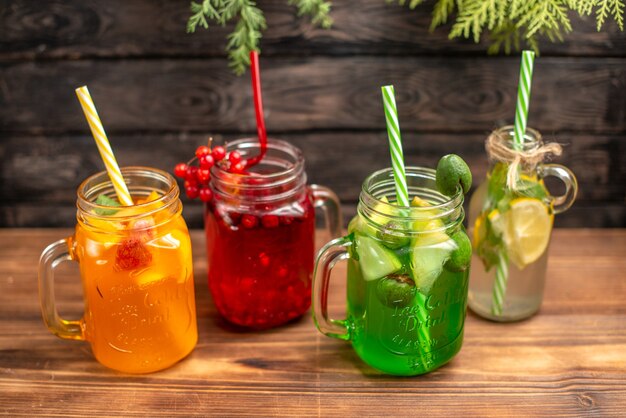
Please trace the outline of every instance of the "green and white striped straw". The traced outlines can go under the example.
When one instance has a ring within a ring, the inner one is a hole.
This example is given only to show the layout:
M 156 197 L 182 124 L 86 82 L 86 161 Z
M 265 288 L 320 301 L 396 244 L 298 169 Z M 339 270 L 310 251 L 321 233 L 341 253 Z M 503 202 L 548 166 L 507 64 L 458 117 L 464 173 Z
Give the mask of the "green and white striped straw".
M 530 98 L 533 69 L 534 57 L 535 55 L 533 51 L 524 50 L 522 53 L 519 82 L 514 127 L 514 138 L 516 150 L 522 149 L 527 123 Z
M 427 323 L 428 319 L 426 309 L 426 297 L 422 293 L 418 291 L 416 296 L 421 306 L 417 309 L 417 313 L 419 325 L 418 331 L 420 344 L 420 357 L 422 362 L 425 369 L 429 366 L 424 355 L 425 353 L 425 347 L 421 344 L 423 341 L 429 350 L 431 347 L 431 340 L 429 332 L 427 328 Z
M 522 52 L 515 119 L 514 128 L 514 145 L 517 150 L 521 150 L 523 146 L 527 124 L 534 59 L 535 55 L 533 51 L 526 50 Z M 498 253 L 498 263 L 496 267 L 496 275 L 493 287 L 492 298 L 492 314 L 497 317 L 502 315 L 508 280 L 508 255 L 504 249 Z
M 395 182 L 397 201 L 400 206 L 409 206 L 409 200 L 402 147 L 397 111 L 393 85 L 381 86 L 389 142 L 393 172 Z
M 402 146 L 397 109 L 395 101 L 394 87 L 391 85 L 381 87 L 388 135 L 390 148 L 391 159 L 398 205 L 407 207 L 410 206 Z M 416 297 L 421 307 L 417 309 L 418 320 L 420 324 L 418 328 L 418 337 L 420 344 L 419 350 L 420 360 L 424 369 L 427 370 L 430 365 L 426 352 L 431 348 L 431 340 L 427 326 L 427 316 L 425 308 L 425 296 L 418 292 Z
M 498 264 L 496 267 L 496 276 L 493 287 L 492 296 L 492 308 L 491 310 L 493 315 L 498 317 L 502 315 L 503 308 L 508 279 L 508 256 L 505 250 L 498 253 Z

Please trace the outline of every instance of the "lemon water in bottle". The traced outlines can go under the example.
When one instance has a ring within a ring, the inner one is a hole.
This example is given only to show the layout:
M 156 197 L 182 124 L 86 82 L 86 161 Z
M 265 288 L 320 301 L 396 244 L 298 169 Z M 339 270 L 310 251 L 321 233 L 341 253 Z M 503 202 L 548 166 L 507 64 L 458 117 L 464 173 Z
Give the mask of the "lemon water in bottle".
M 549 244 L 555 215 L 569 209 L 578 191 L 575 176 L 565 167 L 554 164 L 544 164 L 543 160 L 550 154 L 560 155 L 561 147 L 557 144 L 543 144 L 539 132 L 528 128 L 521 149 L 516 148 L 513 141 L 514 127 L 508 126 L 493 132 L 487 140 L 487 149 L 491 165 L 486 179 L 478 188 L 470 200 L 469 215 L 469 232 L 472 239 L 473 254 L 468 303 L 474 312 L 486 318 L 498 321 L 513 321 L 528 317 L 537 312 L 541 304 L 546 277 Z M 551 195 L 543 180 L 546 176 L 555 176 L 565 183 L 566 191 L 564 195 L 556 197 Z

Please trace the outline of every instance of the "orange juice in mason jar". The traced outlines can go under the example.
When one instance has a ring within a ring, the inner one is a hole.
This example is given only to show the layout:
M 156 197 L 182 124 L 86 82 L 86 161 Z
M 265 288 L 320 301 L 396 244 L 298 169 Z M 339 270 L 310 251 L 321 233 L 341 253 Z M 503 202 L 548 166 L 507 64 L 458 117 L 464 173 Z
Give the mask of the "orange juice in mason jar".
M 95 358 L 107 367 L 130 373 L 145 373 L 167 368 L 191 352 L 197 342 L 197 333 L 191 248 L 188 230 L 181 215 L 182 207 L 176 182 L 168 173 L 151 168 L 127 167 L 121 171 L 133 200 L 133 206 L 119 206 L 115 197 L 115 192 L 106 172 L 99 173 L 85 180 L 78 189 L 76 232 L 74 236 L 54 243 L 43 252 L 40 263 L 40 292 L 44 319 L 52 332 L 60 337 L 90 341 Z M 79 263 L 84 292 L 85 314 L 80 321 L 67 321 L 59 318 L 54 304 L 53 271 L 58 261 L 74 260 Z

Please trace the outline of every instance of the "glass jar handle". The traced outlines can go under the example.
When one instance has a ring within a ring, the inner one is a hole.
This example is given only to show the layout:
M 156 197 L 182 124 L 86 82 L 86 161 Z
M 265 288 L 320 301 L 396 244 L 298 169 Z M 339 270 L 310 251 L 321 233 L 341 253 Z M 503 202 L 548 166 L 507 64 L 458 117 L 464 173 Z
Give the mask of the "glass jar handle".
M 565 192 L 563 195 L 554 197 L 553 204 L 554 202 L 554 213 L 557 214 L 564 212 L 571 207 L 576 197 L 578 190 L 577 180 L 573 172 L 566 167 L 558 164 L 544 164 L 540 166 L 540 176 L 544 178 L 549 176 L 553 176 L 561 180 L 565 185 Z
M 332 239 L 342 236 L 342 229 L 340 201 L 336 194 L 330 189 L 326 187 L 314 184 L 310 186 L 310 188 L 314 201 L 313 203 L 315 208 L 321 208 L 324 213 L 325 223 Z
M 347 324 L 347 320 L 336 320 L 328 317 L 328 291 L 331 271 L 337 262 L 350 258 L 350 254 L 347 250 L 352 244 L 352 239 L 348 236 L 335 239 L 326 244 L 319 252 L 317 258 L 313 278 L 313 318 L 317 328 L 322 333 L 327 336 L 344 340 L 350 340 L 350 333 Z
M 43 318 L 46 325 L 51 332 L 61 338 L 77 340 L 85 340 L 82 327 L 83 321 L 81 320 L 74 321 L 66 320 L 60 317 L 56 308 L 54 289 L 54 271 L 57 266 L 63 262 L 72 260 L 75 261 L 70 252 L 70 239 L 66 238 L 58 241 L 51 244 L 42 252 L 39 263 L 39 272 L 38 276 L 40 301 Z

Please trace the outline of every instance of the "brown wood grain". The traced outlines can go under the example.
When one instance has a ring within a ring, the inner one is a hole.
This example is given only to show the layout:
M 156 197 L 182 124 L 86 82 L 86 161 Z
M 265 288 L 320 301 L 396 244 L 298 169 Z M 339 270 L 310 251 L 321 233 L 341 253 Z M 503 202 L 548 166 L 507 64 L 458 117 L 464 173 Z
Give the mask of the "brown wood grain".
M 0 1 L 0 226 L 68 226 L 73 218 L 74 192 L 78 182 L 101 167 L 73 91 L 79 85 L 88 84 L 122 164 L 142 164 L 166 168 L 186 157 L 205 133 L 228 138 L 254 132 L 255 123 L 248 77 L 237 78 L 228 70 L 224 50 L 225 38 L 232 28 L 215 26 L 192 35 L 184 33 L 189 3 L 178 0 L 91 1 Z M 360 183 L 368 173 L 387 164 L 379 86 L 390 82 L 396 85 L 402 127 L 409 163 L 433 166 L 441 154 L 455 151 L 468 159 L 477 179 L 482 177 L 486 167 L 480 143 L 486 131 L 513 119 L 519 61 L 516 57 L 486 57 L 487 41 L 447 40 L 449 26 L 428 33 L 432 1 L 412 10 L 380 0 L 349 0 L 333 3 L 334 27 L 330 30 L 315 28 L 283 0 L 259 1 L 270 26 L 261 40 L 264 95 L 269 132 L 302 146 L 308 159 L 310 181 L 332 186 L 343 200 L 346 218 L 353 214 Z M 611 20 L 597 33 L 593 15 L 583 19 L 573 17 L 573 31 L 563 43 L 541 43 L 542 54 L 536 61 L 529 123 L 548 135 L 570 144 L 562 161 L 579 176 L 581 192 L 575 207 L 557 219 L 556 226 L 626 227 L 624 137 L 626 130 L 626 35 Z M 189 205 L 186 212 L 190 225 L 201 227 L 200 207 Z
M 129 57 L 146 56 L 224 56 L 225 38 L 233 26 L 222 27 L 215 25 L 208 31 L 200 30 L 194 35 L 185 34 L 186 21 L 189 15 L 188 2 L 176 0 L 159 1 L 147 0 L 97 2 L 76 0 L 64 1 L 54 0 L 43 4 L 34 1 L 4 2 L 0 10 L 0 58 L 22 59 L 39 58 Z M 394 5 L 386 4 L 384 0 L 346 0 L 333 2 L 332 15 L 335 22 L 331 30 L 323 30 L 313 27 L 307 18 L 297 18 L 295 8 L 287 6 L 283 0 L 264 0 L 258 3 L 265 13 L 269 28 L 264 34 L 261 44 L 263 55 L 307 55 L 390 54 L 402 56 L 420 54 L 463 54 L 484 55 L 489 42 L 475 44 L 470 40 L 448 40 L 449 25 L 430 33 L 429 28 L 433 2 L 427 2 L 413 11 Z M 580 18 L 572 15 L 573 33 L 566 36 L 564 43 L 541 42 L 542 55 L 595 56 L 626 56 L 626 36 L 613 21 L 607 22 L 600 33 L 596 32 L 595 17 Z
M 5 198 L 0 204 L 0 226 L 70 226 L 74 218 L 76 189 L 82 180 L 104 168 L 92 139 L 85 135 L 34 136 L 19 134 L 7 135 L 5 140 L 0 142 L 0 153 L 5 167 L 0 184 L 0 194 Z M 561 134 L 546 133 L 546 139 L 564 144 L 564 155 L 553 162 L 566 165 L 577 175 L 580 191 L 573 209 L 557 217 L 557 226 L 618 227 L 626 226 L 626 189 L 626 140 L 619 135 Z M 306 159 L 309 182 L 325 185 L 334 189 L 344 204 L 345 217 L 353 215 L 363 179 L 373 171 L 390 166 L 387 141 L 385 131 L 356 133 L 348 132 L 288 133 L 278 136 L 302 149 Z M 208 134 L 163 134 L 111 135 L 110 139 L 120 165 L 149 165 L 171 172 L 177 162 L 188 160 L 197 146 L 206 141 Z M 461 155 L 473 170 L 474 188 L 486 177 L 487 161 L 483 145 L 486 134 L 406 132 L 403 136 L 404 150 L 407 164 L 435 167 L 440 157 L 451 152 Z M 199 203 L 190 203 L 184 198 L 186 206 L 185 216 L 191 226 L 202 227 Z M 217 144 L 239 136 L 232 135 L 214 135 Z M 557 181 L 553 189 L 555 195 L 562 192 Z
M 270 133 L 318 130 L 380 130 L 384 125 L 380 85 L 395 84 L 402 131 L 484 132 L 496 124 L 513 120 L 519 71 L 518 58 L 454 57 L 361 57 L 268 58 L 263 60 L 263 86 L 267 125 Z M 0 131 L 39 133 L 85 132 L 86 125 L 74 92 L 77 86 L 88 84 L 107 132 L 161 132 L 212 131 L 221 133 L 254 131 L 255 123 L 249 80 L 235 77 L 220 59 L 160 59 L 156 60 L 108 60 L 0 62 Z M 529 115 L 529 125 L 546 132 L 626 133 L 626 58 L 541 58 L 534 64 L 533 99 Z
M 529 320 L 505 325 L 488 322 L 468 313 L 463 349 L 449 364 L 428 375 L 411 378 L 396 378 L 379 374 L 359 361 L 347 343 L 327 338 L 317 332 L 309 316 L 279 329 L 265 332 L 243 332 L 235 330 L 217 317 L 206 286 L 206 265 L 202 232 L 192 233 L 199 330 L 199 344 L 189 357 L 168 370 L 144 376 L 123 375 L 104 368 L 93 359 L 87 344 L 57 339 L 45 329 L 39 312 L 35 267 L 41 250 L 47 243 L 67 235 L 72 230 L 0 229 L 0 413 L 13 416 L 53 415 L 180 416 L 196 415 L 231 416 L 253 415 L 270 416 L 576 416 L 620 416 L 626 408 L 626 259 L 626 230 L 556 230 L 551 247 L 545 298 L 540 313 Z M 58 272 L 57 295 L 64 316 L 76 318 L 82 313 L 81 291 L 76 266 L 66 265 Z M 338 265 L 330 298 L 330 309 L 339 318 L 344 306 L 344 266 Z

